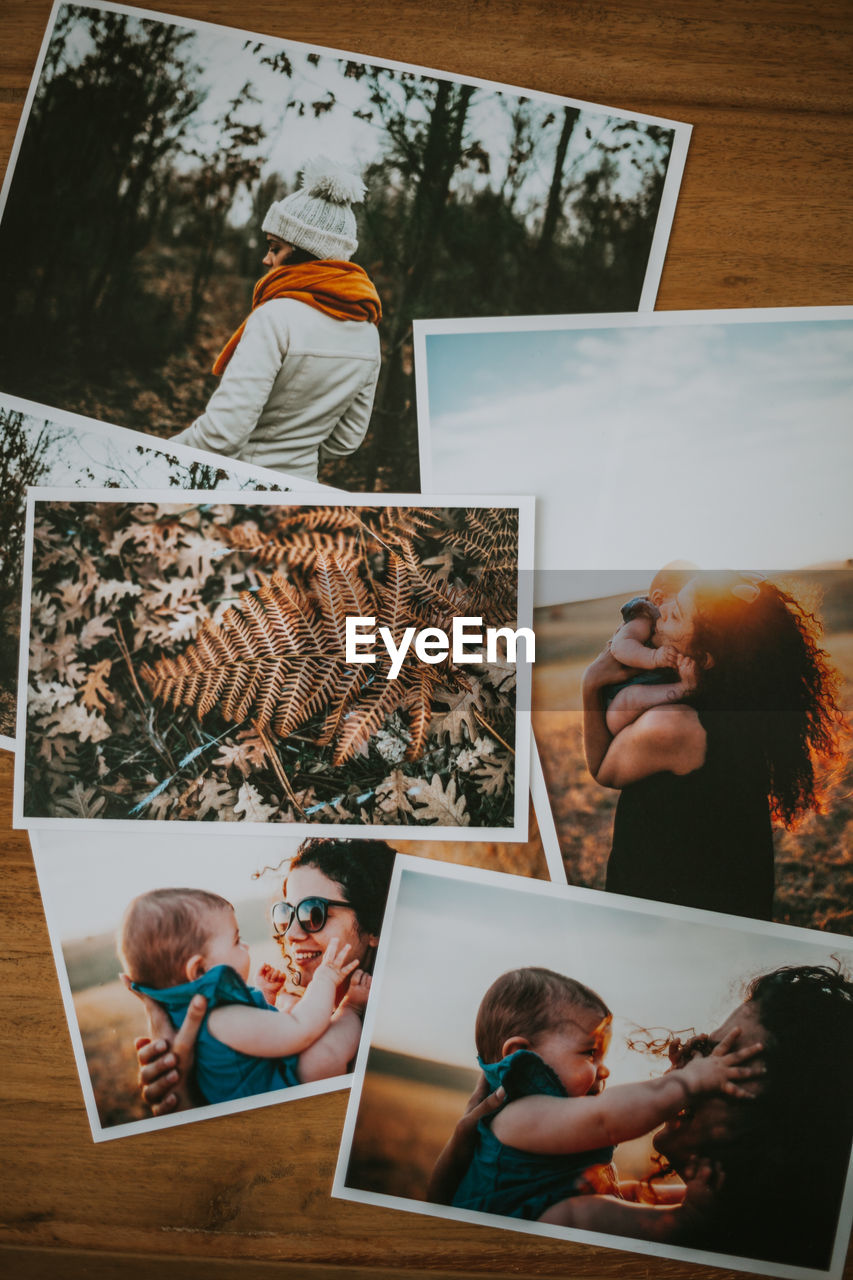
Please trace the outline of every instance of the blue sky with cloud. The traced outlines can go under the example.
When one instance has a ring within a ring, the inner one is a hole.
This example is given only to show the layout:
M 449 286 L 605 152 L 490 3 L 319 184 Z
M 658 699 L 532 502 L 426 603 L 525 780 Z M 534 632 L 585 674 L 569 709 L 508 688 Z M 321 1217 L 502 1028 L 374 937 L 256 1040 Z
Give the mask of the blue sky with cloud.
M 532 493 L 542 500 L 537 523 L 537 563 L 547 569 L 652 569 L 674 558 L 690 559 L 705 567 L 787 569 L 853 557 L 853 509 L 849 497 L 853 455 L 853 319 L 820 320 L 803 318 L 770 321 L 706 323 L 655 316 L 627 322 L 621 317 L 583 327 L 519 328 L 498 332 L 428 334 L 425 338 L 432 490 L 453 492 L 476 476 L 474 491 Z

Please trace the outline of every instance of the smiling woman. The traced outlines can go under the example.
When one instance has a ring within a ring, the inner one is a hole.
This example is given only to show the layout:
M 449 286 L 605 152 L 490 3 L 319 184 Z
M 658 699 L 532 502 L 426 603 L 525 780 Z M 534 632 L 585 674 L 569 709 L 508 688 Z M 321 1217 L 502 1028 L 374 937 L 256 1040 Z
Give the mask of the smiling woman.
M 345 1011 L 363 1013 L 396 852 L 383 841 L 314 839 L 304 841 L 290 864 L 284 883 L 284 899 L 271 908 L 272 927 L 286 967 L 282 970 L 265 963 L 257 975 L 258 995 L 288 1018 L 303 1021 L 302 1010 L 317 1003 L 313 982 L 319 971 L 341 972 L 335 986 L 331 1024 L 323 1036 L 307 1044 L 289 1064 L 287 1084 L 307 1083 L 340 1075 L 354 1054 L 352 1030 L 340 1015 Z M 143 1095 L 156 1116 L 194 1105 L 209 1099 L 193 1070 L 197 1036 L 201 1045 L 210 1037 L 207 1027 L 214 993 L 206 988 L 184 1001 L 178 1036 L 160 1005 L 147 1001 L 153 1038 L 137 1044 Z

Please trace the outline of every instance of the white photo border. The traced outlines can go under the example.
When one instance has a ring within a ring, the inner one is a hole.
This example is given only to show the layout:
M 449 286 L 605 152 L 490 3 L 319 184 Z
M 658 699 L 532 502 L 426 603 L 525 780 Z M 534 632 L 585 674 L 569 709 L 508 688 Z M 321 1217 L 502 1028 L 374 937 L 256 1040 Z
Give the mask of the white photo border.
M 472 502 L 464 495 L 348 493 L 344 497 L 336 496 L 331 504 L 312 495 L 248 490 L 166 490 L 67 489 L 31 487 L 28 491 L 22 596 L 16 740 L 26 742 L 34 519 L 35 507 L 38 502 L 60 501 L 74 504 L 97 503 L 160 503 L 177 505 L 194 502 L 266 506 L 392 506 L 457 508 L 467 506 L 517 509 L 519 518 L 518 541 L 518 592 L 517 627 L 532 627 L 534 498 L 524 496 L 480 495 Z M 293 836 L 310 837 L 325 832 L 340 838 L 412 839 L 510 843 L 527 841 L 531 779 L 532 728 L 531 724 L 532 664 L 524 660 L 517 665 L 514 757 L 516 770 L 512 826 L 501 827 L 304 823 L 273 824 L 245 821 L 238 826 L 245 834 L 268 833 L 272 827 Z M 232 824 L 221 822 L 202 823 L 189 820 L 148 819 L 141 824 L 131 819 L 90 819 L 37 817 L 24 814 L 25 750 L 17 751 L 14 775 L 12 827 L 16 829 L 85 829 L 122 831 L 132 827 L 166 830 L 177 827 L 212 834 L 228 835 Z
M 766 1275 L 784 1280 L 841 1280 L 853 1218 L 853 1152 L 848 1167 L 829 1269 L 822 1269 L 778 1263 L 673 1245 L 665 1245 L 630 1237 L 564 1227 L 351 1188 L 346 1179 L 374 1029 L 381 1001 L 403 876 L 424 875 L 451 881 L 465 881 L 524 894 L 542 894 L 567 902 L 597 904 L 613 909 L 687 923 L 706 924 L 783 940 L 805 942 L 829 952 L 843 952 L 853 964 L 853 940 L 844 936 L 662 903 L 573 886 L 561 886 L 454 864 L 431 863 L 398 853 L 393 872 L 364 1025 L 354 1069 L 331 1196 L 359 1203 L 576 1243 Z
M 93 434 L 106 441 L 118 452 L 140 448 L 155 453 L 172 455 L 185 464 L 197 463 L 226 472 L 236 480 L 255 481 L 259 484 L 276 485 L 279 491 L 325 496 L 330 502 L 334 497 L 347 498 L 347 492 L 286 473 L 244 462 L 227 456 L 192 447 L 59 408 L 46 405 L 0 391 L 0 409 L 8 409 L 71 431 L 76 435 Z M 15 752 L 16 741 L 14 737 L 0 733 L 0 748 Z M 126 494 L 132 490 L 122 489 Z

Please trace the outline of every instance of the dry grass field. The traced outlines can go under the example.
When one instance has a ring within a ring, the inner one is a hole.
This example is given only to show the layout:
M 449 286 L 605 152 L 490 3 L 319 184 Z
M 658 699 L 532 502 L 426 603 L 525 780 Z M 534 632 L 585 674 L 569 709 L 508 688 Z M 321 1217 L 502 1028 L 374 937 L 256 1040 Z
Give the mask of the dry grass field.
M 617 627 L 622 597 L 584 601 L 537 611 L 536 629 L 539 651 L 534 674 L 533 724 L 569 883 L 602 889 L 618 793 L 598 786 L 587 773 L 583 753 L 580 693 L 582 672 Z M 853 765 L 848 742 L 847 762 L 826 781 L 825 813 L 809 815 L 794 832 L 778 828 L 775 833 L 777 887 L 774 917 L 779 922 L 853 934 Z M 853 718 L 853 569 L 804 571 L 793 578 L 800 599 L 806 591 L 815 602 L 825 627 L 823 645 L 843 679 L 841 702 L 849 723 Z

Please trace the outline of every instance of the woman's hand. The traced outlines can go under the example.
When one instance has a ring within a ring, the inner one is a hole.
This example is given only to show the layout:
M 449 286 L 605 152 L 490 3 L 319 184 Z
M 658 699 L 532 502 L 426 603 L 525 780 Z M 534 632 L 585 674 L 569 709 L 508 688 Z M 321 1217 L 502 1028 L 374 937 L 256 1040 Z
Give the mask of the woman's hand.
M 195 1042 L 207 1008 L 207 1000 L 199 994 L 193 997 L 181 1028 L 176 1032 L 165 1010 L 153 999 L 138 992 L 132 992 L 145 1006 L 150 1035 L 146 1037 L 138 1037 L 134 1042 L 138 1066 L 138 1083 L 144 1100 L 156 1117 L 197 1106 L 200 1101 L 193 1087 L 191 1076 L 194 1060 Z M 121 980 L 128 989 L 132 990 L 128 976 L 121 973 Z
M 506 1093 L 502 1085 L 491 1094 L 485 1077 L 481 1072 L 476 1089 L 469 1099 L 464 1114 L 458 1122 L 453 1134 L 439 1156 L 431 1175 L 426 1192 L 426 1199 L 431 1202 L 450 1205 L 474 1152 L 477 1125 L 479 1121 L 497 1113 L 506 1101 Z

